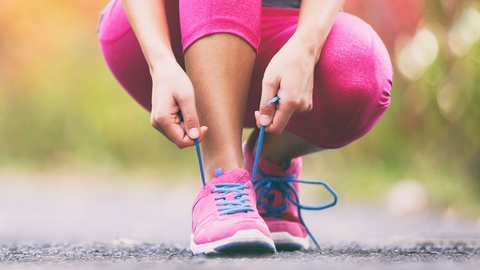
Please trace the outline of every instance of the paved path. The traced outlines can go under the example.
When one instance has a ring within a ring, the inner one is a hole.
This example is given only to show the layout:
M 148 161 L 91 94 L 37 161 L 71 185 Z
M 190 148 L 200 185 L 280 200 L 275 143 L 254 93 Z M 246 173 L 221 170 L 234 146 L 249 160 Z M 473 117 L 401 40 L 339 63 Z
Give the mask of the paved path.
M 255 267 L 285 269 L 333 269 L 348 269 L 353 268 L 382 269 L 387 265 L 396 269 L 422 269 L 426 266 L 431 269 L 480 269 L 480 222 L 473 220 L 467 220 L 450 213 L 437 213 L 426 211 L 418 215 L 403 217 L 392 215 L 381 205 L 369 205 L 340 202 L 335 208 L 319 212 L 304 212 L 304 218 L 321 245 L 321 249 L 304 252 L 278 253 L 272 256 L 260 258 L 242 257 L 230 258 L 191 257 L 187 250 L 189 238 L 190 206 L 196 194 L 197 183 L 187 180 L 177 180 L 179 185 L 171 186 L 148 180 L 138 181 L 127 178 L 102 177 L 98 175 L 54 176 L 25 176 L 0 174 L 0 269 L 63 269 L 67 266 L 82 269 L 158 269 L 166 267 L 177 269 L 224 267 L 239 269 Z

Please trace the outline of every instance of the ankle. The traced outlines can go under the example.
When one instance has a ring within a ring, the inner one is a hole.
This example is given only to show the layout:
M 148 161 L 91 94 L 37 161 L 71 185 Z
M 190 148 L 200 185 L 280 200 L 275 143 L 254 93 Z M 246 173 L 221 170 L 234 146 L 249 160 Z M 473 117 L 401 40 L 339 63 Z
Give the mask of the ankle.
M 271 153 L 268 148 L 268 144 L 267 143 L 267 148 L 264 143 L 259 157 L 274 165 L 283 167 L 289 162 L 294 158 L 284 159 L 280 158 Z M 257 148 L 258 134 L 257 132 L 253 132 L 250 136 L 251 136 L 247 142 L 246 147 L 245 145 L 247 152 L 251 153 L 254 160 L 256 154 Z
M 210 160 L 204 165 L 205 174 L 206 178 L 207 181 L 211 180 L 215 178 L 215 172 L 217 169 L 221 169 L 225 172 L 230 171 L 241 168 L 244 168 L 244 164 L 243 160 L 239 160 L 229 157 L 231 158 L 229 158 Z
M 267 157 L 264 156 L 263 158 L 265 158 L 269 162 L 277 166 L 285 167 L 290 161 L 291 163 L 291 159 L 287 160 L 280 160 Z

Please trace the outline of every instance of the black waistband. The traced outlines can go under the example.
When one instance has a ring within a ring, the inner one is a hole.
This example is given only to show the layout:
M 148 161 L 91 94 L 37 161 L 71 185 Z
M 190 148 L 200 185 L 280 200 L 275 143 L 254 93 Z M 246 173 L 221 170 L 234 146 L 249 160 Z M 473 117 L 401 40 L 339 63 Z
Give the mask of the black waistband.
M 262 0 L 262 2 L 263 6 L 276 7 L 282 7 L 295 8 L 299 8 L 301 0 Z

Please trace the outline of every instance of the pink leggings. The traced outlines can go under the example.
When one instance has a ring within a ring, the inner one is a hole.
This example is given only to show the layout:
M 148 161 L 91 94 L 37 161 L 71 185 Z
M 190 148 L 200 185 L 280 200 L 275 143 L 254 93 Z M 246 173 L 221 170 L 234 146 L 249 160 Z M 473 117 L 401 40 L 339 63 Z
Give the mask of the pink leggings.
M 327 39 L 315 71 L 313 101 L 313 108 L 311 112 L 293 117 L 286 128 L 290 131 L 317 146 L 328 149 L 342 147 L 363 136 L 378 122 L 390 103 L 390 91 L 392 84 L 393 70 L 388 53 L 382 41 L 371 27 L 359 18 L 344 12 L 340 12 Z M 256 6 L 245 0 L 209 1 L 213 3 L 221 2 L 221 5 L 202 3 L 208 1 L 181 1 L 165 1 L 173 51 L 179 64 L 184 67 L 183 51 L 196 40 L 209 34 L 221 32 L 231 33 L 240 36 L 258 51 L 252 79 L 246 111 L 244 127 L 255 127 L 254 111 L 259 109 L 262 79 L 266 67 L 273 56 L 287 41 L 295 31 L 299 13 L 298 9 L 262 7 L 259 0 Z M 150 111 L 152 83 L 148 67 L 138 42 L 125 15 L 120 0 L 112 0 L 105 9 L 99 24 L 99 39 L 104 57 L 113 74 L 119 82 L 137 102 Z

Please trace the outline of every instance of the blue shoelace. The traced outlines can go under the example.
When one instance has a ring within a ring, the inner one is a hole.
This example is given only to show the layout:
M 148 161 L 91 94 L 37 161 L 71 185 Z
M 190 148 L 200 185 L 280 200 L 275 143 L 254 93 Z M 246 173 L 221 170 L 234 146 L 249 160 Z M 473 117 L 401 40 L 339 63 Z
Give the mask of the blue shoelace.
M 257 195 L 257 203 L 267 212 L 263 217 L 279 218 L 283 217 L 288 206 L 288 202 L 295 204 L 298 210 L 298 216 L 301 223 L 306 229 L 308 234 L 318 249 L 319 244 L 306 225 L 301 214 L 301 210 L 322 210 L 334 206 L 337 202 L 338 198 L 336 192 L 326 183 L 322 181 L 318 181 L 296 180 L 294 174 L 281 177 L 268 175 L 258 169 L 258 165 L 265 132 L 265 126 L 261 126 L 258 139 L 252 176 L 252 183 L 254 184 Z M 217 204 L 222 215 L 248 211 L 253 211 L 250 205 L 245 203 L 249 199 L 241 197 L 248 194 L 243 191 L 247 186 L 243 184 L 217 184 L 213 192 L 225 194 L 215 198 L 218 200 L 225 200 Z M 332 195 L 333 201 L 329 203 L 317 206 L 306 206 L 299 203 L 299 197 L 295 188 L 293 187 L 292 182 L 317 185 L 321 185 L 325 187 L 328 192 Z M 203 186 L 206 183 L 204 174 L 202 158 L 198 139 L 194 139 Z M 275 207 L 271 205 L 275 197 L 270 193 L 273 189 L 281 192 L 283 201 L 286 197 L 286 203 Z M 234 196 L 235 201 L 227 201 L 225 195 L 232 192 L 237 192 Z M 265 105 L 267 106 L 276 102 L 280 99 L 276 96 Z M 268 203 L 263 203 L 261 200 L 262 197 L 266 198 Z M 255 179 L 256 174 L 262 175 L 260 179 Z M 289 194 L 292 193 L 293 197 Z
M 213 186 L 217 187 L 211 191 L 214 193 L 219 193 L 220 195 L 215 200 L 223 200 L 217 203 L 218 209 L 221 215 L 225 215 L 237 213 L 242 212 L 255 211 L 250 204 L 245 203 L 251 201 L 246 197 L 242 197 L 249 194 L 243 191 L 249 187 L 247 185 L 239 183 L 224 183 L 222 184 L 216 184 Z M 194 139 L 194 140 L 201 178 L 204 187 L 206 183 L 200 146 L 198 139 Z M 233 200 L 227 200 L 226 194 L 233 193 Z M 183 121 L 183 116 L 180 110 L 177 115 L 180 117 L 180 121 Z
M 196 147 L 197 158 L 200 170 L 201 177 L 203 186 L 206 184 L 204 172 L 202 158 L 200 147 L 198 139 L 194 139 L 195 149 Z M 181 111 L 178 111 L 177 114 L 179 116 L 180 120 L 180 122 L 183 122 L 183 115 Z
M 242 212 L 255 211 L 250 204 L 246 203 L 250 201 L 248 197 L 242 197 L 249 194 L 243 190 L 248 189 L 248 187 L 246 184 L 238 183 L 225 183 L 221 184 L 216 184 L 213 186 L 217 187 L 211 192 L 216 193 L 220 193 L 216 200 L 223 200 L 217 203 L 218 209 L 221 215 L 227 215 Z M 227 200 L 226 194 L 233 193 L 233 200 Z
M 318 242 L 305 223 L 301 214 L 301 210 L 322 210 L 334 206 L 337 202 L 338 198 L 336 192 L 326 183 L 322 181 L 315 181 L 299 180 L 295 179 L 296 175 L 292 174 L 280 177 L 268 175 L 258 169 L 258 164 L 265 131 L 265 127 L 263 125 L 260 129 L 254 164 L 254 168 L 252 174 L 252 181 L 257 197 L 257 204 L 267 211 L 263 216 L 267 218 L 280 218 L 284 216 L 289 202 L 297 206 L 299 219 L 301 223 L 305 228 L 308 234 L 318 249 L 320 249 Z M 307 206 L 299 203 L 299 197 L 296 189 L 292 184 L 293 182 L 306 184 L 321 185 L 325 187 L 328 192 L 332 195 L 333 201 L 329 203 L 317 206 Z M 277 206 L 271 206 L 275 198 L 275 195 L 271 194 L 271 190 L 276 190 L 281 193 L 284 204 Z M 254 178 L 258 173 L 261 177 L 257 179 Z M 262 202 L 262 198 L 266 198 L 267 203 Z

